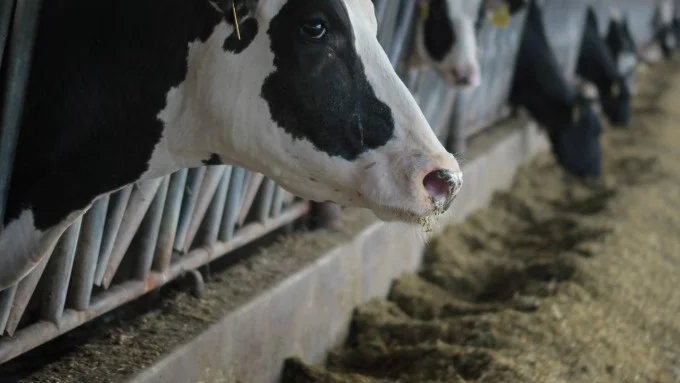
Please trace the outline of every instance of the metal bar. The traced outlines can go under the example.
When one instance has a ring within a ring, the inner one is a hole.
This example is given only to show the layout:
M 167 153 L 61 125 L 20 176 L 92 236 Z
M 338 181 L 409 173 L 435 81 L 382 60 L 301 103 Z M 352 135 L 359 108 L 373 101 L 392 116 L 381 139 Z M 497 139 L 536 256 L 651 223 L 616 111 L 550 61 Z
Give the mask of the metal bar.
M 134 270 L 134 278 L 141 280 L 146 279 L 152 267 L 155 252 L 159 233 L 160 226 L 169 186 L 169 177 L 162 177 L 160 185 L 145 217 L 142 222 L 140 229 L 137 235 L 140 242 L 140 253 L 136 261 L 136 266 Z
M 42 0 L 17 0 L 14 12 L 13 24 L 9 41 L 7 61 L 7 79 L 4 83 L 5 87 L 0 125 L 0 229 L 4 221 L 4 214 L 8 195 L 9 187 L 19 134 L 20 122 L 32 60 L 32 54 L 36 36 L 39 13 L 42 4 Z M 8 5 L 3 5 L 4 11 Z M 9 0 L 3 0 L 6 4 Z
M 274 196 L 274 193 L 277 186 L 275 182 L 267 177 L 264 182 L 264 189 L 262 195 L 261 201 L 259 205 L 258 214 L 258 220 L 263 221 L 269 217 L 270 212 Z
M 275 192 L 273 198 L 270 215 L 272 217 L 277 217 L 281 212 L 283 208 L 284 199 L 286 191 L 280 186 L 276 186 Z
M 24 279 L 19 282 L 15 296 L 5 330 L 9 336 L 13 336 L 25 311 L 41 277 L 56 245 L 56 240 L 49 250 L 36 266 Z
M 260 173 L 252 173 L 252 176 L 246 190 L 243 198 L 241 207 L 238 219 L 238 225 L 241 226 L 243 225 L 249 213 L 258 191 L 264 179 L 264 175 Z
M 393 67 L 397 67 L 400 59 L 406 46 L 406 40 L 410 33 L 413 26 L 411 21 L 413 18 L 416 7 L 415 0 L 403 0 L 402 4 L 403 10 L 402 17 L 397 23 L 397 27 L 394 33 L 394 39 L 391 44 L 389 56 L 390 61 Z
M 14 1 L 10 0 L 4 0 L 0 5 L 0 66 L 2 66 L 5 49 L 13 12 L 14 8 Z
M 76 250 L 79 235 L 82 222 L 82 214 L 74 222 L 65 232 L 59 240 L 50 261 L 47 266 L 47 270 L 44 290 L 40 292 L 42 297 L 41 308 L 41 316 L 48 320 L 58 324 L 59 320 L 63 313 Z
M 10 287 L 0 292 L 0 339 L 5 330 L 12 306 L 17 290 L 18 284 L 15 284 Z
M 186 236 L 198 199 L 203 179 L 207 170 L 205 166 L 200 168 L 195 168 L 190 170 L 187 179 L 187 184 L 184 191 L 185 196 L 180 213 L 180 217 L 175 238 L 174 249 L 179 250 L 183 249 Z
M 286 206 L 294 202 L 294 201 L 296 197 L 295 195 L 291 193 L 286 191 L 285 193 L 284 200 L 284 206 Z
M 106 214 L 111 196 L 105 195 L 96 200 L 93 204 L 92 208 L 84 215 L 81 227 L 81 232 L 79 238 L 71 282 L 71 289 L 69 293 L 69 305 L 78 310 L 85 310 L 89 305 L 94 281 L 98 255 L 100 254 L 106 218 Z
M 152 266 L 154 270 L 164 272 L 169 266 L 171 261 L 172 253 L 182 205 L 182 201 L 188 173 L 188 169 L 183 169 L 173 173 L 170 177 L 170 181 L 166 198 L 163 216 L 160 226 L 153 265 Z
M 375 9 L 376 19 L 378 23 L 378 25 L 382 25 L 385 12 L 388 7 L 388 3 L 395 2 L 395 0 L 376 0 Z
M 117 236 L 132 192 L 132 184 L 110 196 L 111 213 L 107 217 L 105 224 L 104 233 L 102 240 L 101 251 L 97 264 L 95 275 L 95 284 L 101 286 L 104 276 L 115 242 Z
M 180 276 L 187 270 L 195 269 L 262 236 L 306 214 L 309 210 L 309 203 L 301 202 L 293 207 L 277 218 L 268 220 L 263 223 L 256 222 L 241 228 L 232 241 L 216 243 L 210 246 L 195 249 L 175 263 L 164 273 L 152 272 L 146 281 L 129 281 L 113 287 L 94 298 L 89 309 L 84 311 L 66 310 L 63 315 L 59 326 L 47 321 L 40 321 L 16 333 L 13 338 L 0 338 L 0 363 L 4 363 L 46 342 L 79 326 L 84 323 L 140 296 Z
M 199 193 L 195 209 L 192 215 L 187 231 L 182 250 L 184 253 L 188 252 L 193 242 L 200 225 L 202 222 L 215 194 L 225 170 L 223 166 L 208 166 Z
M 232 173 L 229 190 L 226 203 L 224 209 L 223 218 L 220 229 L 219 238 L 222 241 L 228 241 L 233 237 L 236 223 L 242 198 L 242 191 L 244 188 L 244 183 L 246 176 L 246 170 L 242 168 L 237 167 L 232 170 Z
M 133 238 L 154 198 L 156 192 L 162 181 L 162 178 L 155 178 L 134 184 L 134 190 L 131 196 L 128 208 L 124 214 L 119 234 L 116 239 L 112 253 L 102 281 L 102 287 L 108 288 L 114 277 L 123 258 L 126 253 Z
M 454 103 L 454 117 L 451 123 L 452 127 L 451 136 L 451 142 L 449 146 L 451 151 L 455 155 L 462 155 L 466 149 L 466 144 L 465 125 L 461 117 L 465 114 L 462 110 L 465 104 L 462 101 L 462 97 L 456 97 Z
M 397 24 L 397 19 L 401 2 L 401 0 L 390 0 L 383 3 L 388 3 L 392 6 L 385 5 L 381 14 L 379 15 L 380 21 L 378 25 L 377 38 L 384 51 L 389 55 L 394 37 L 394 30 Z
M 204 225 L 200 240 L 202 244 L 209 244 L 217 241 L 220 227 L 220 225 L 224 217 L 224 211 L 229 189 L 232 171 L 233 170 L 232 166 L 226 166 L 218 187 L 207 214 L 204 221 Z

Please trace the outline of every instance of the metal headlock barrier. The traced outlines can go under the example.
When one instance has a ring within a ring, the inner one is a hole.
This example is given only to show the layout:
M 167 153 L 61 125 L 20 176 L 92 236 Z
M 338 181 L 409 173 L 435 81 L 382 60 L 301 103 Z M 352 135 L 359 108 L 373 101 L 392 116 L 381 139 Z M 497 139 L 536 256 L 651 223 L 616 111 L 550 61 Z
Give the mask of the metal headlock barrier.
M 311 204 L 295 197 L 261 174 L 230 166 L 206 166 L 181 170 L 165 177 L 138 182 L 96 200 L 92 207 L 65 231 L 54 250 L 21 282 L 0 293 L 0 363 L 5 362 L 170 281 L 307 214 Z M 413 25 L 417 17 L 416 0 L 375 0 L 379 40 L 395 67 L 415 96 L 438 137 L 457 153 L 464 152 L 466 140 L 507 116 L 506 106 L 520 37 L 524 23 L 524 11 L 515 16 L 507 30 L 484 25 L 479 38 L 482 85 L 473 90 L 459 92 L 445 85 L 432 71 L 409 68 Z M 0 114 L 0 223 L 7 197 L 25 89 L 30 70 L 31 53 L 38 23 L 40 0 L 3 0 L 0 4 L 0 75 L 2 94 Z M 587 0 L 541 0 L 550 40 L 567 77 L 571 78 L 576 62 Z M 656 3 L 640 0 L 610 0 L 625 10 L 637 42 L 648 42 L 653 34 L 650 20 Z M 598 6 L 598 12 L 605 21 L 608 16 L 608 7 Z

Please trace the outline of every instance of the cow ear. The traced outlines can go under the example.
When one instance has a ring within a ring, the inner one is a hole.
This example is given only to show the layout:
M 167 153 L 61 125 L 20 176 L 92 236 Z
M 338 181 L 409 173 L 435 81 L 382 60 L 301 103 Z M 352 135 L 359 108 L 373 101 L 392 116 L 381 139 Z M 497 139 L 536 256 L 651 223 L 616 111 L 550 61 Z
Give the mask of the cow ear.
M 586 14 L 586 21 L 587 23 L 596 27 L 598 26 L 598 21 L 597 16 L 593 8 L 592 7 L 588 7 Z
M 507 2 L 509 9 L 510 14 L 513 15 L 523 9 L 527 4 L 527 0 L 504 0 Z

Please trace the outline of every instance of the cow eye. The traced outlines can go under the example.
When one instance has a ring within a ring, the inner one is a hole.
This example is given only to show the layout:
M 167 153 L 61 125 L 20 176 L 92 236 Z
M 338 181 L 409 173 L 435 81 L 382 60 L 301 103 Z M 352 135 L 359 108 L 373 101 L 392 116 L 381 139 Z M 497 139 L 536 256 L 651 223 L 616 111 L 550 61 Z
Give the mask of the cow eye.
M 302 23 L 301 28 L 301 33 L 305 36 L 309 38 L 317 40 L 323 38 L 326 33 L 326 27 L 322 22 L 318 21 L 307 21 Z

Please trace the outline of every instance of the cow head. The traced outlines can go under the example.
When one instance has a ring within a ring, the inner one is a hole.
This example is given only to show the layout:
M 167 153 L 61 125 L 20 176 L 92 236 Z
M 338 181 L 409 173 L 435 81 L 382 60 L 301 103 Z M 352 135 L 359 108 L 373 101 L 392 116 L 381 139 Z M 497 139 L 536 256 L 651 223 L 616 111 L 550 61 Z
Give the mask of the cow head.
M 655 36 L 660 46 L 663 56 L 668 59 L 672 58 L 672 53 L 676 46 L 676 41 L 675 36 L 672 30 L 673 8 L 673 2 L 669 0 L 663 0 L 658 2 L 652 22 L 652 25 L 655 30 Z
M 562 128 L 549 130 L 549 136 L 553 151 L 559 164 L 569 173 L 578 177 L 589 178 L 599 178 L 602 170 L 600 137 L 602 129 L 600 121 L 593 109 L 594 100 L 583 87 L 575 95 L 572 101 L 570 115 L 565 117 Z
M 477 87 L 481 81 L 481 77 L 477 54 L 477 32 L 480 26 L 489 16 L 507 23 L 507 18 L 516 13 L 525 5 L 525 0 L 418 0 L 419 8 L 419 17 L 416 25 L 413 58 L 414 64 L 432 68 L 446 83 L 452 86 L 467 87 Z
M 212 4 L 225 17 L 205 43 L 190 50 L 190 79 L 195 77 L 197 107 L 201 114 L 204 146 L 225 162 L 263 173 L 294 194 L 315 201 L 331 201 L 347 206 L 370 208 L 381 219 L 415 223 L 447 210 L 462 184 L 462 174 L 455 158 L 439 142 L 411 93 L 395 72 L 377 38 L 377 22 L 371 0 L 218 0 Z M 233 12 L 239 21 L 234 24 Z
M 611 85 L 611 86 L 599 95 L 601 105 L 605 114 L 614 125 L 623 126 L 627 125 L 629 123 L 631 116 L 631 96 L 627 79 L 622 76 L 618 76 Z
M 627 24 L 627 20 L 617 8 L 612 11 L 608 30 L 605 38 L 605 42 L 615 62 L 617 68 L 617 72 L 623 79 L 626 85 L 626 89 L 629 95 L 634 95 L 636 90 L 636 69 L 638 62 L 638 58 L 635 44 Z
M 594 100 L 599 98 L 602 111 L 613 124 L 618 126 L 627 125 L 630 119 L 630 94 L 624 76 L 619 72 L 613 55 L 600 35 L 596 13 L 592 7 L 588 7 L 584 31 L 577 63 L 576 74 L 592 84 L 584 83 L 580 86 L 583 90 L 583 95 Z M 595 93 L 590 88 L 597 89 Z

